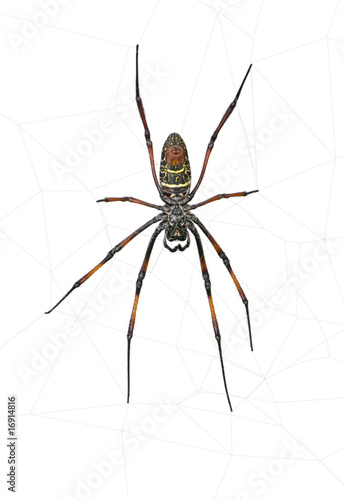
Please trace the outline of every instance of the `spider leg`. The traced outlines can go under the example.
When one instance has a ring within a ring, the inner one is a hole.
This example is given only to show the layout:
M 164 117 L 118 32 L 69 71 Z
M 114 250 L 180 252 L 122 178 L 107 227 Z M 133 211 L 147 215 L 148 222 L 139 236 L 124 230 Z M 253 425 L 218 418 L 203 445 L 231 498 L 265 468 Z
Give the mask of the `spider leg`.
M 195 238 L 198 250 L 201 268 L 205 286 L 208 298 L 210 310 L 212 318 L 213 327 L 218 346 L 221 366 L 224 385 L 225 390 L 230 409 L 232 412 L 232 407 L 229 396 L 228 392 L 226 379 L 223 358 L 221 344 L 221 337 L 213 301 L 211 290 L 211 284 L 207 266 L 205 260 L 203 248 L 200 236 L 197 230 L 193 224 L 189 221 L 188 227 L 193 234 Z
M 194 210 L 194 209 L 207 204 L 224 198 L 237 197 L 244 197 L 250 194 L 255 193 L 260 191 L 258 190 L 252 190 L 254 191 L 245 192 L 247 191 L 242 192 L 227 194 L 219 194 L 212 197 L 194 205 L 189 206 L 189 210 Z
M 227 120 L 235 108 L 243 87 L 246 80 L 252 67 L 252 63 L 248 69 L 246 74 L 236 95 L 233 101 L 231 102 L 223 116 L 218 126 L 212 135 L 209 144 L 208 144 L 201 173 L 196 185 L 188 197 L 190 201 L 194 196 L 201 183 L 205 173 L 209 158 L 215 142 L 220 131 Z
M 238 281 L 236 276 L 233 271 L 228 258 L 222 249 L 211 234 L 196 216 L 193 215 L 193 222 L 198 225 L 210 241 L 221 259 L 222 259 L 225 266 L 229 272 L 233 280 L 241 298 L 244 305 L 245 305 L 249 334 L 250 346 L 252 352 L 253 350 L 253 346 L 251 329 L 249 313 L 249 309 L 248 300 L 239 282 Z
M 54 310 L 60 303 L 66 299 L 68 295 L 81 285 L 97 271 L 107 262 L 114 257 L 115 254 L 121 250 L 133 239 L 139 234 L 151 225 L 157 222 L 162 220 L 163 215 L 158 215 L 140 227 L 111 249 L 103 260 L 93 268 L 85 275 L 76 282 L 73 286 L 57 303 L 57 304 L 44 314 L 48 314 Z
M 138 303 L 143 281 L 145 277 L 149 261 L 153 247 L 157 237 L 162 230 L 166 227 L 166 222 L 161 222 L 159 226 L 155 230 L 150 239 L 143 262 L 143 263 L 139 272 L 136 284 L 136 291 L 130 320 L 128 329 L 127 338 L 128 343 L 127 354 L 127 382 L 128 386 L 127 399 L 127 403 L 129 403 L 130 391 L 130 348 L 131 342 L 133 335 L 134 326 L 135 322 Z
M 163 207 L 161 206 L 149 203 L 133 197 L 108 197 L 103 199 L 97 200 L 97 203 L 102 202 L 114 202 L 118 201 L 125 202 L 129 202 L 139 204 L 157 209 L 158 210 L 163 210 Z
M 157 177 L 155 167 L 153 148 L 153 145 L 151 140 L 150 133 L 146 119 L 145 113 L 142 101 L 139 90 L 139 71 L 138 66 L 139 45 L 136 45 L 136 100 L 139 113 L 144 127 L 146 143 L 148 150 L 150 159 L 151 169 L 154 181 L 159 193 L 160 193 L 161 197 L 164 196 Z

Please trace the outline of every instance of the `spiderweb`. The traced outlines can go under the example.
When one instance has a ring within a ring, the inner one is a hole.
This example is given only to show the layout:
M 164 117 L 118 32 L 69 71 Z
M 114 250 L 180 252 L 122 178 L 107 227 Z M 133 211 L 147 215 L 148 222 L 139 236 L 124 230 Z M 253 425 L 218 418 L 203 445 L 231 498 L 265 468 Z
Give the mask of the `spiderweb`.
M 124 2 L 72 0 L 46 9 L 36 4 L 1 2 L 0 17 L 4 39 L 1 49 L 3 68 L 0 97 L 0 119 L 4 173 L 1 189 L 2 336 L 1 369 L 7 381 L 1 400 L 14 393 L 18 399 L 18 498 L 89 498 L 189 498 L 225 500 L 343 497 L 345 479 L 342 465 L 345 453 L 344 416 L 344 232 L 342 216 L 344 209 L 344 45 L 343 24 L 345 12 L 344 1 L 213 0 Z M 141 92 L 158 162 L 161 146 L 169 133 L 179 132 L 187 144 L 195 183 L 209 139 L 252 61 L 253 68 L 234 113 L 218 137 L 197 201 L 217 193 L 259 189 L 259 193 L 243 199 L 220 201 L 198 209 L 198 215 L 224 249 L 249 299 L 255 352 L 250 352 L 244 307 L 231 280 L 211 245 L 204 243 L 223 346 L 226 373 L 234 412 L 230 415 L 225 398 L 218 354 L 194 242 L 185 253 L 168 254 L 158 237 L 143 286 L 132 344 L 132 404 L 126 405 L 126 335 L 137 276 L 152 229 L 145 231 L 50 315 L 42 315 L 113 246 L 155 214 L 154 210 L 129 204 L 95 204 L 100 197 L 130 195 L 159 204 L 134 98 L 135 44 L 139 42 Z

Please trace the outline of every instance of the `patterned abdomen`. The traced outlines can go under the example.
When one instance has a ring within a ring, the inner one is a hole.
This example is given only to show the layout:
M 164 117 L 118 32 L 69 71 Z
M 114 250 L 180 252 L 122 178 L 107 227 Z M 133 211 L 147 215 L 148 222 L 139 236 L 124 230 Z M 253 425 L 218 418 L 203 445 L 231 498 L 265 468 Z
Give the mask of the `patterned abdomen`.
M 172 133 L 168 137 L 163 145 L 160 168 L 160 183 L 162 188 L 165 193 L 171 196 L 178 194 L 186 194 L 189 192 L 191 183 L 191 172 L 186 145 L 180 135 L 176 133 Z

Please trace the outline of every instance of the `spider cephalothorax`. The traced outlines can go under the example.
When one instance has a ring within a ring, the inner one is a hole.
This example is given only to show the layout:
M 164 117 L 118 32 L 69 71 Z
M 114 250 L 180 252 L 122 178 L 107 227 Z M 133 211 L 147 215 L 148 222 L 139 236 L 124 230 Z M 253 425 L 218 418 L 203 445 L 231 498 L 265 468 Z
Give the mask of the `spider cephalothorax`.
M 202 274 L 209 304 L 214 332 L 218 347 L 225 391 L 231 412 L 232 409 L 227 387 L 221 344 L 221 338 L 211 292 L 211 283 L 205 259 L 202 242 L 196 224 L 209 240 L 231 276 L 245 306 L 249 332 L 250 347 L 253 351 L 249 314 L 248 301 L 233 271 L 227 256 L 211 234 L 198 218 L 190 212 L 196 208 L 223 198 L 246 196 L 258 190 L 246 191 L 228 194 L 219 194 L 194 205 L 189 204 L 199 187 L 204 176 L 210 155 L 219 132 L 231 114 L 235 107 L 245 81 L 250 71 L 250 66 L 234 99 L 228 107 L 218 126 L 212 135 L 207 148 L 204 161 L 198 181 L 191 192 L 191 172 L 186 145 L 179 134 L 173 133 L 169 135 L 163 146 L 160 169 L 160 183 L 157 177 L 153 152 L 153 147 L 139 90 L 138 67 L 138 45 L 136 55 L 136 99 L 139 112 L 145 131 L 145 137 L 151 165 L 151 170 L 156 187 L 164 205 L 157 205 L 131 197 L 107 198 L 96 201 L 103 202 L 125 201 L 139 204 L 159 210 L 160 214 L 150 220 L 137 229 L 109 251 L 103 260 L 76 282 L 73 286 L 55 306 L 48 311 L 48 314 L 59 305 L 72 291 L 83 283 L 140 233 L 153 224 L 159 222 L 150 239 L 136 284 L 136 292 L 127 334 L 128 343 L 127 356 L 127 403 L 130 396 L 130 349 L 139 298 L 153 246 L 159 234 L 164 230 L 164 237 L 163 244 L 170 252 L 183 251 L 190 246 L 190 231 L 195 239 L 199 256 Z M 168 245 L 168 242 L 179 242 L 173 246 Z
M 168 223 L 165 230 L 164 241 L 163 240 L 164 245 L 169 251 L 174 252 L 178 250 L 183 251 L 190 246 L 190 240 L 189 233 L 187 227 L 187 214 L 184 209 L 183 204 L 178 202 L 174 200 L 175 204 L 171 207 L 168 208 L 167 213 L 168 217 L 167 221 Z M 168 245 L 167 240 L 171 242 L 178 240 L 179 241 L 187 242 L 183 245 L 178 244 L 174 247 Z

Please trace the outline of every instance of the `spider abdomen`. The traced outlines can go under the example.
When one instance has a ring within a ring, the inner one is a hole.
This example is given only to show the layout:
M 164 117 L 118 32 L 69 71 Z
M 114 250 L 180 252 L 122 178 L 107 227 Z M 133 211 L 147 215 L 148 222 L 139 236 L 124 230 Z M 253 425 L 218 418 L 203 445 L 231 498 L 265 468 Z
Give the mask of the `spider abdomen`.
M 160 168 L 160 184 L 164 192 L 170 196 L 182 194 L 186 194 L 189 192 L 191 183 L 191 172 L 187 149 L 182 137 L 176 133 L 172 133 L 168 137 L 163 145 Z

